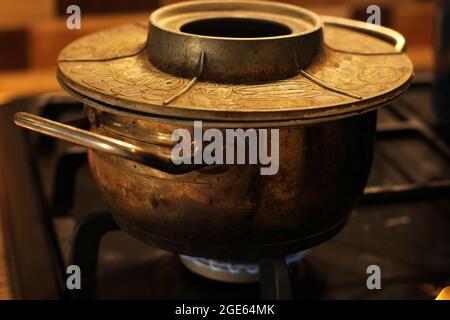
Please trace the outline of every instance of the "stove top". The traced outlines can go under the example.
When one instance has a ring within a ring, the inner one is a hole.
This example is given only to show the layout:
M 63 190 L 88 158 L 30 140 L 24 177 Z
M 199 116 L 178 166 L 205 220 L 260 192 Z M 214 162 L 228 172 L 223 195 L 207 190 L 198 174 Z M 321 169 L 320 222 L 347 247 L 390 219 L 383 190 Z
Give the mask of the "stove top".
M 371 175 L 365 193 L 348 224 L 338 235 L 329 241 L 303 253 L 288 266 L 294 299 L 432 299 L 440 288 L 450 284 L 450 152 L 444 136 L 438 134 L 431 105 L 429 84 L 416 83 L 405 95 L 379 112 L 377 142 Z M 82 105 L 62 93 L 50 93 L 45 95 L 22 98 L 0 108 L 0 135 L 1 161 L 0 182 L 1 210 L 13 289 L 16 298 L 68 298 L 65 288 L 65 267 L 74 257 L 70 254 L 75 223 L 88 219 L 94 214 L 108 216 L 107 208 L 98 191 L 86 163 L 86 155 L 84 149 L 18 129 L 12 124 L 12 114 L 24 110 L 62 121 L 71 121 L 79 116 Z M 185 267 L 186 261 L 195 262 L 192 258 L 181 260 L 177 255 L 151 247 L 133 238 L 122 231 L 118 230 L 106 233 L 98 250 L 98 264 L 93 299 L 257 299 L 260 292 L 258 283 L 231 283 L 211 280 L 193 273 Z M 369 290 L 366 285 L 367 269 L 371 265 L 379 265 L 381 272 L 381 290 Z M 78 252 L 83 259 L 91 259 L 97 252 L 86 241 Z M 233 262 L 239 266 L 245 262 Z

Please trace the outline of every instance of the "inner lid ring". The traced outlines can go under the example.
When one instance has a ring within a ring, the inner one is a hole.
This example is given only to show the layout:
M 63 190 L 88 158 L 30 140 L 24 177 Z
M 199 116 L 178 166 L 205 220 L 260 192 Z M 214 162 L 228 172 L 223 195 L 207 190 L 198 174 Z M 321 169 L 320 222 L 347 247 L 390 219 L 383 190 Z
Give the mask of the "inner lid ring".
M 147 51 L 150 62 L 164 72 L 188 78 L 199 77 L 206 81 L 233 83 L 247 83 L 272 81 L 291 77 L 298 73 L 298 69 L 308 68 L 322 46 L 322 22 L 319 16 L 305 9 L 290 5 L 270 1 L 241 1 L 207 0 L 183 2 L 164 7 L 155 11 L 150 17 Z
M 180 31 L 185 33 L 189 33 L 194 35 L 218 37 L 233 38 L 260 38 L 282 36 L 291 34 L 292 30 L 286 25 L 273 21 L 250 18 L 228 17 L 222 18 L 210 18 L 191 21 L 181 26 Z

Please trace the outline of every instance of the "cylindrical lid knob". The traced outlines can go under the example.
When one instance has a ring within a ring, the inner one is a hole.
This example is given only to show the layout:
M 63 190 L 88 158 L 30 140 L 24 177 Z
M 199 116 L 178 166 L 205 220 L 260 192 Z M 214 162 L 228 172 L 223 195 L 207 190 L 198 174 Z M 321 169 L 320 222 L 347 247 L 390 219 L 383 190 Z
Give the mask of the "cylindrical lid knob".
M 232 83 L 246 83 L 270 81 L 292 77 L 312 62 L 322 45 L 322 22 L 319 16 L 307 10 L 291 5 L 262 1 L 208 1 L 184 2 L 164 7 L 156 11 L 150 16 L 149 33 L 147 44 L 148 56 L 152 64 L 164 72 L 188 78 L 199 76 L 205 81 Z

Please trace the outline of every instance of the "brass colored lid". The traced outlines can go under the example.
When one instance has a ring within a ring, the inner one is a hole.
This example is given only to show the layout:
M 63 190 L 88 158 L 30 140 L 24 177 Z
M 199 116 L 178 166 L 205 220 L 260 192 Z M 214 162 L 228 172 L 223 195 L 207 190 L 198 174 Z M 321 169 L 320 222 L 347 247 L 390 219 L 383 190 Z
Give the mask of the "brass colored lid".
M 393 99 L 405 91 L 412 77 L 413 67 L 407 55 L 403 53 L 404 40 L 401 35 L 390 29 L 352 20 L 332 17 L 320 17 L 309 11 L 291 5 L 261 1 L 207 1 L 180 3 L 161 8 L 151 15 L 149 25 L 141 23 L 105 30 L 76 40 L 63 50 L 58 59 L 58 78 L 65 88 L 79 97 L 105 107 L 144 115 L 197 120 L 243 122 L 253 121 L 272 122 L 279 121 L 320 122 L 349 116 L 372 110 Z

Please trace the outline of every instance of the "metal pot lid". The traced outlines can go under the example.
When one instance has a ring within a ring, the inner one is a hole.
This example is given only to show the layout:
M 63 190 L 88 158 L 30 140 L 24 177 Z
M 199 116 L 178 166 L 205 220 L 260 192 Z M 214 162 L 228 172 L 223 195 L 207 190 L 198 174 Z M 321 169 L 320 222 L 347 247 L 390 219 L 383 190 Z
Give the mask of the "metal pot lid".
M 292 5 L 261 1 L 206 1 L 185 2 L 168 6 L 155 11 L 150 17 L 149 23 L 126 25 L 85 36 L 68 45 L 58 57 L 58 79 L 69 92 L 109 108 L 152 116 L 215 121 L 291 121 L 320 122 L 370 111 L 395 98 L 405 91 L 412 77 L 413 69 L 411 62 L 403 50 L 405 42 L 401 35 L 390 29 L 352 20 L 332 17 L 320 17 L 309 11 Z

